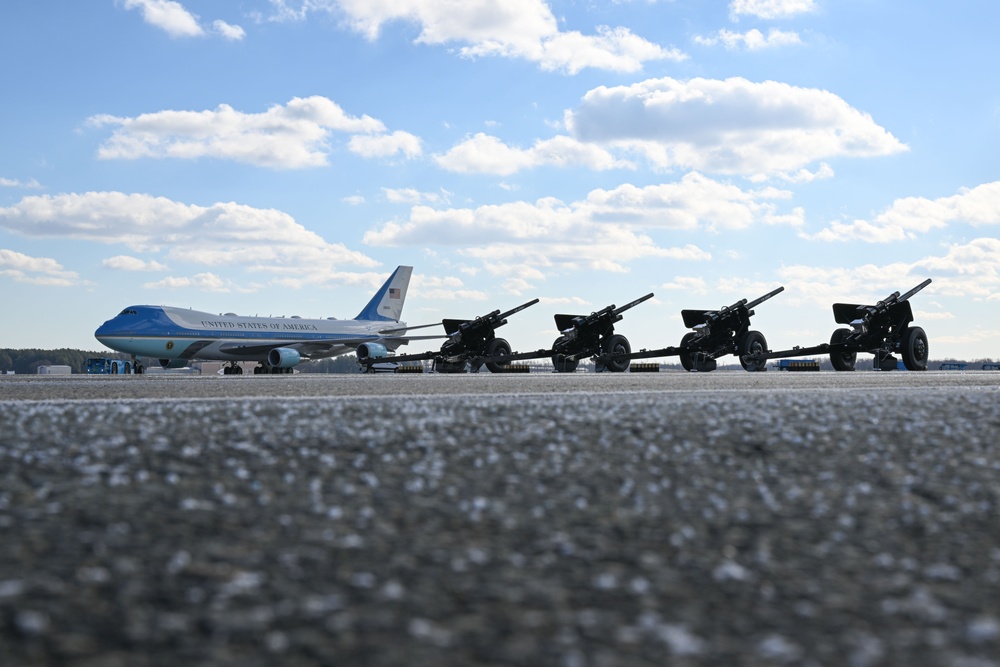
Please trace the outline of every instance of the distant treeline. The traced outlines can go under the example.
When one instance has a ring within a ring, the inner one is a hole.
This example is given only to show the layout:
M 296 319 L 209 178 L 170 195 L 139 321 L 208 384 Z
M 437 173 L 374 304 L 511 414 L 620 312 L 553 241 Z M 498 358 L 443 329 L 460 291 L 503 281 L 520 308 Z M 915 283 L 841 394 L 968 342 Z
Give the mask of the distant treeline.
M 0 373 L 12 371 L 18 374 L 36 374 L 39 366 L 65 365 L 70 366 L 74 374 L 86 373 L 86 358 L 131 359 L 130 355 L 108 351 L 86 351 L 71 349 L 44 350 L 38 349 L 12 349 L 0 348 Z M 334 358 L 303 362 L 297 368 L 300 372 L 311 373 L 358 373 L 359 369 L 354 355 L 345 355 Z M 141 359 L 142 363 L 148 367 L 158 367 L 157 359 Z

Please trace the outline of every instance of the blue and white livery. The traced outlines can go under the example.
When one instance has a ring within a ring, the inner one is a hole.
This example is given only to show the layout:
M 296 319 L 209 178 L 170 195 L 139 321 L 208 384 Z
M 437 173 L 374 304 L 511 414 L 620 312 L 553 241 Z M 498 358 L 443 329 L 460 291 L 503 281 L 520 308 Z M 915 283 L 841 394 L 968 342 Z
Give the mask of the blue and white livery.
M 175 307 L 146 305 L 130 306 L 98 328 L 95 333 L 97 340 L 111 349 L 133 355 L 158 359 L 162 368 L 181 368 L 193 360 L 216 360 L 231 362 L 225 373 L 242 374 L 238 361 L 259 361 L 254 373 L 287 373 L 303 359 L 325 358 L 356 351 L 360 358 L 385 356 L 410 339 L 394 335 L 407 329 L 400 319 L 412 270 L 410 266 L 399 266 L 353 320 L 321 319 L 305 319 L 297 317 L 243 317 L 231 313 L 222 315 Z

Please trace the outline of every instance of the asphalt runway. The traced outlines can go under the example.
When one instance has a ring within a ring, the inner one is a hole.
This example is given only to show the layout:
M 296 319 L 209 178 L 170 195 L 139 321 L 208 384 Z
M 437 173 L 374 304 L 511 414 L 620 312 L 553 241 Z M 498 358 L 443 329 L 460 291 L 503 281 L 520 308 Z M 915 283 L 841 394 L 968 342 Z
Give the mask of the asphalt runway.
M 1000 373 L 970 372 L 720 373 L 176 377 L 0 376 L 0 665 L 155 665 L 795 665 L 1000 667 Z

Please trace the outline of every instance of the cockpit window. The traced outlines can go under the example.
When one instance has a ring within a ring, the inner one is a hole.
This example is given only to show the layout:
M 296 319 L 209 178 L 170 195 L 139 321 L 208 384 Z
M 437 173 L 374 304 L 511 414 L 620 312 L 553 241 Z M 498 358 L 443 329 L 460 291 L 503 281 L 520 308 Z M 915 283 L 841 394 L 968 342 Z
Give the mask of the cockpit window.
M 132 309 L 123 309 L 125 310 L 121 311 L 120 315 L 137 315 L 137 311 Z

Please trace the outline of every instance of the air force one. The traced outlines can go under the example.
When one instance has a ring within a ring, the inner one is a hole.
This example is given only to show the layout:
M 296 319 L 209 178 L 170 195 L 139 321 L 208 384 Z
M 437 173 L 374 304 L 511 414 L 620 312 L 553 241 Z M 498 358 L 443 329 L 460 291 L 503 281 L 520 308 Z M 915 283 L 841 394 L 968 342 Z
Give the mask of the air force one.
M 395 334 L 408 330 L 400 319 L 412 270 L 410 266 L 399 266 L 353 320 L 307 319 L 296 317 L 245 317 L 229 313 L 222 315 L 175 307 L 146 305 L 130 306 L 98 328 L 95 333 L 97 340 L 111 349 L 137 356 L 156 358 L 162 368 L 182 368 L 193 360 L 216 360 L 229 362 L 224 374 L 242 374 L 241 361 L 259 362 L 253 373 L 288 373 L 304 359 L 327 358 L 354 351 L 361 358 L 380 358 L 412 339 Z

